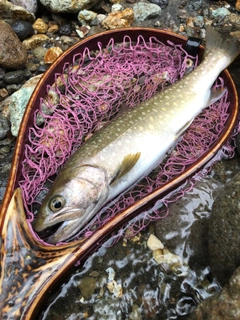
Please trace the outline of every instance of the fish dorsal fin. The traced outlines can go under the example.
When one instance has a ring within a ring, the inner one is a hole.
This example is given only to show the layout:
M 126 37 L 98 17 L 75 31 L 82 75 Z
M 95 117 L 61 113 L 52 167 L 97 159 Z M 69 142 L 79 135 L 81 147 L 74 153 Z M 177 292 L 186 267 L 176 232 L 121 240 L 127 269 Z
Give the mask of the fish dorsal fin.
M 139 159 L 141 154 L 141 152 L 138 152 L 134 154 L 129 154 L 124 157 L 119 167 L 116 174 L 111 182 L 111 184 L 122 177 L 132 169 L 135 165 Z
M 227 90 L 226 86 L 221 88 L 214 88 L 211 90 L 211 94 L 208 102 L 206 107 L 209 106 L 217 101 L 224 95 Z

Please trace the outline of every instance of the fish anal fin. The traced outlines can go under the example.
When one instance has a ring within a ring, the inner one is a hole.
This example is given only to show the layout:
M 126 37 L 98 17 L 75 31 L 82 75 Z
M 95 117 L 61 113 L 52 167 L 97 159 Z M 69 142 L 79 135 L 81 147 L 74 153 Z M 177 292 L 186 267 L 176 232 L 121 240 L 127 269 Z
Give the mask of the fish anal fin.
M 186 129 L 190 126 L 194 119 L 191 120 L 184 124 L 184 126 L 178 130 L 175 136 L 175 140 L 177 140 L 179 137 L 180 136 L 184 133 Z
M 224 95 L 227 90 L 227 88 L 226 87 L 223 87 L 219 88 L 214 88 L 211 90 L 211 94 L 208 102 L 206 107 L 207 107 L 219 100 Z
M 122 177 L 127 173 L 135 166 L 139 159 L 141 154 L 141 152 L 138 152 L 134 154 L 129 154 L 124 157 L 120 165 L 116 174 L 111 182 L 111 184 Z

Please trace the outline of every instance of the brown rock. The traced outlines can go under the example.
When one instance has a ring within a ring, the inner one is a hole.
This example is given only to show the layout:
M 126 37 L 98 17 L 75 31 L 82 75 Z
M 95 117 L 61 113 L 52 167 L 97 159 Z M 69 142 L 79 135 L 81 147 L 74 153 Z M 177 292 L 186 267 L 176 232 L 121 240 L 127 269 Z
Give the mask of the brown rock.
M 37 34 L 23 41 L 23 45 L 26 50 L 31 50 L 38 47 L 39 46 L 45 43 L 50 38 L 46 35 L 41 34 Z
M 62 48 L 57 47 L 53 47 L 49 49 L 46 54 L 44 58 L 44 62 L 50 64 L 54 62 L 63 52 L 61 49 Z
M 24 67 L 27 61 L 27 55 L 26 51 L 21 42 L 15 33 L 10 26 L 10 25 L 6 23 L 2 20 L 0 20 L 0 31 L 1 29 L 0 36 L 0 66 L 2 66 L 8 69 L 19 69 Z
M 113 29 L 125 27 L 130 27 L 132 24 L 134 20 L 134 13 L 132 8 L 126 8 L 126 9 L 120 12 L 117 12 L 111 13 L 103 20 L 102 25 L 107 29 Z
M 33 26 L 34 30 L 36 30 L 38 34 L 45 34 L 47 32 L 48 28 L 48 26 L 42 19 L 38 18 L 34 23 Z
M 240 12 L 240 0 L 237 0 L 235 7 L 238 12 Z

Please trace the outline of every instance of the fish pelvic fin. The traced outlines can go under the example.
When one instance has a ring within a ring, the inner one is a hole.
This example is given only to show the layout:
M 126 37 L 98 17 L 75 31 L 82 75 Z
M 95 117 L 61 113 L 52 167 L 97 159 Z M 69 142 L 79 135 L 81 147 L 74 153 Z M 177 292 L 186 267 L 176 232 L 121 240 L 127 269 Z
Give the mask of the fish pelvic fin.
M 137 152 L 136 154 L 129 154 L 124 157 L 118 169 L 116 174 L 111 182 L 111 184 L 122 177 L 127 173 L 135 166 L 139 159 L 141 155 L 141 152 Z
M 226 54 L 229 60 L 228 65 L 236 58 L 240 51 L 240 41 L 235 38 L 231 36 L 227 38 L 222 37 L 219 33 L 210 26 L 207 26 L 206 31 L 206 48 L 204 53 L 204 57 L 208 55 L 211 51 L 215 51 L 216 49 L 220 50 Z

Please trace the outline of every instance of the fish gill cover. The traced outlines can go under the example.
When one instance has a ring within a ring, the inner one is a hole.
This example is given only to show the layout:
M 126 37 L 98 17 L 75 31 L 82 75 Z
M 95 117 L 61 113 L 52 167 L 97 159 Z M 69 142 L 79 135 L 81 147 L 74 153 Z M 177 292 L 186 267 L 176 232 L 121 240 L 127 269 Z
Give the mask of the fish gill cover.
M 22 164 L 22 178 L 19 184 L 23 192 L 24 203 L 28 221 L 32 221 L 42 199 L 47 192 L 56 174 L 60 168 L 75 150 L 98 129 L 114 117 L 122 107 L 132 108 L 173 83 L 182 78 L 189 68 L 189 61 L 193 61 L 193 66 L 198 64 L 197 58 L 190 57 L 181 45 L 176 45 L 170 42 L 166 46 L 154 37 L 150 37 L 148 43 L 139 35 L 137 42 L 132 42 L 129 36 L 125 36 L 123 43 L 114 43 L 113 38 L 104 49 L 98 42 L 99 51 L 90 52 L 87 47 L 82 54 L 76 54 L 71 62 L 64 65 L 62 73 L 55 75 L 55 81 L 52 86 L 48 86 L 46 96 L 41 98 L 39 109 L 35 111 L 34 125 L 29 130 L 29 143 L 25 145 L 25 158 Z M 181 140 L 162 162 L 147 176 L 129 190 L 103 208 L 87 226 L 77 234 L 77 238 L 88 236 L 112 217 L 122 210 L 185 171 L 190 166 L 216 141 L 223 129 L 228 116 L 228 91 L 220 100 L 204 110 L 194 121 L 186 132 Z M 156 205 L 151 211 L 143 212 L 141 220 L 135 218 L 126 236 L 132 236 L 151 221 L 164 217 L 167 211 Z M 233 156 L 233 147 L 230 142 L 221 150 L 221 155 Z M 176 192 L 174 199 L 165 197 L 162 202 L 167 206 L 168 202 L 174 201 L 186 191 L 186 186 L 185 190 Z M 219 78 L 214 86 L 222 87 L 225 83 Z M 118 234 L 124 233 L 122 228 Z M 207 172 L 206 167 L 203 172 Z

